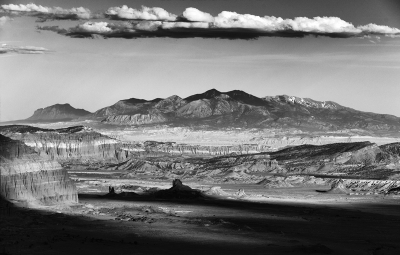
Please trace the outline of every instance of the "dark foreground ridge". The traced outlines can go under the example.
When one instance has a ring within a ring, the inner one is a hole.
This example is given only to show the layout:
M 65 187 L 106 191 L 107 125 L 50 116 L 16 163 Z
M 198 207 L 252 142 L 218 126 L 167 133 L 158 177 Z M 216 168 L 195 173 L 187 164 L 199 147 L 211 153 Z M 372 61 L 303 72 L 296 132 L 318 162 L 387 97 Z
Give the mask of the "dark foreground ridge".
M 39 211 L 16 207 L 0 198 L 0 245 L 2 254 L 58 254 L 62 255 L 79 254 L 144 254 L 187 254 L 189 250 L 192 255 L 209 254 L 284 254 L 379 254 L 397 255 L 400 250 L 396 231 L 399 227 L 399 216 L 368 212 L 356 206 L 349 209 L 322 205 L 298 204 L 256 203 L 237 200 L 161 200 L 154 198 L 133 198 L 126 200 L 97 198 L 92 195 L 81 195 L 79 200 L 85 204 L 74 207 L 74 214 Z M 397 205 L 381 206 L 384 211 L 393 212 L 399 209 Z M 89 209 L 91 213 L 83 216 L 75 213 Z M 166 208 L 176 208 L 176 211 L 164 211 Z M 190 212 L 187 216 L 179 210 Z M 103 216 L 94 216 L 100 212 Z M 371 205 L 370 209 L 374 209 L 375 205 Z

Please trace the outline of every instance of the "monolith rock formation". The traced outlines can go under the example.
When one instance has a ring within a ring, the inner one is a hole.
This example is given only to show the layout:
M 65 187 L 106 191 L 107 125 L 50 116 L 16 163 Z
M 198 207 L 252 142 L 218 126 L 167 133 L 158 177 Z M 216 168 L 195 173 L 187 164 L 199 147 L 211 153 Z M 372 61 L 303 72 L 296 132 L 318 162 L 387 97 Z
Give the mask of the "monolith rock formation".
M 200 190 L 193 189 L 187 185 L 183 185 L 182 181 L 178 179 L 174 179 L 172 183 L 173 186 L 169 189 L 165 190 L 161 190 L 154 193 L 155 197 L 159 198 L 168 199 L 197 199 L 203 197 L 203 195 Z

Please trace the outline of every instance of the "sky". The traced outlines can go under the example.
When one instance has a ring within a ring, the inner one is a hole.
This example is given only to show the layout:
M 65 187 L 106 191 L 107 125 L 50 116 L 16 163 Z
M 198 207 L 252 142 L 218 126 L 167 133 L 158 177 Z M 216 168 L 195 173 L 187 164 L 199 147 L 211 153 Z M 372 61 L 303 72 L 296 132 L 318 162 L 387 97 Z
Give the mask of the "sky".
M 396 0 L 237 0 L 152 0 L 142 1 L 98 0 L 70 1 L 52 0 L 32 1 L 0 1 L 0 73 L 1 121 L 24 119 L 32 115 L 34 110 L 58 103 L 69 103 L 76 108 L 82 108 L 92 112 L 126 98 L 140 98 L 148 100 L 176 95 L 184 97 L 214 88 L 221 91 L 242 90 L 259 97 L 280 95 L 284 94 L 322 101 L 334 101 L 342 105 L 359 110 L 400 116 L 400 3 Z M 149 7 L 142 10 L 142 5 Z

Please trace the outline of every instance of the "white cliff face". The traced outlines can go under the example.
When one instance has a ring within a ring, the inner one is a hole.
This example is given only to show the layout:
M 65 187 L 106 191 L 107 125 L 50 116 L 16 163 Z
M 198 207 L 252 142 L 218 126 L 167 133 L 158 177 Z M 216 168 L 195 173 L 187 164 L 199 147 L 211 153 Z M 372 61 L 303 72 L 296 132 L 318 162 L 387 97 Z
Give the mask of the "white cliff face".
M 70 133 L 63 133 L 55 130 L 46 132 L 41 131 L 37 132 L 26 133 L 10 132 L 5 134 L 13 139 L 19 140 L 32 148 L 42 156 L 47 156 L 60 162 L 73 159 L 88 159 L 101 161 L 105 160 L 118 162 L 117 161 L 126 159 L 128 153 L 121 150 L 119 141 L 100 134 L 91 130 L 85 130 L 83 126 L 81 131 Z
M 71 203 L 78 202 L 78 197 L 77 190 L 74 183 L 68 176 L 67 172 L 63 169 L 59 163 L 46 157 L 41 157 L 33 150 L 19 141 L 13 140 L 0 135 L 0 141 L 1 145 L 0 154 L 0 195 L 9 200 L 14 200 L 27 202 L 33 204 L 44 204 Z
M 189 155 L 216 155 L 214 156 L 237 154 L 250 154 L 271 151 L 270 146 L 264 145 L 252 144 L 248 144 L 225 146 L 213 146 L 195 145 L 183 144 L 155 142 L 145 142 L 140 144 L 136 143 L 122 143 L 122 149 L 133 153 L 138 152 L 161 153 L 165 153 L 175 155 L 180 155 L 184 154 Z

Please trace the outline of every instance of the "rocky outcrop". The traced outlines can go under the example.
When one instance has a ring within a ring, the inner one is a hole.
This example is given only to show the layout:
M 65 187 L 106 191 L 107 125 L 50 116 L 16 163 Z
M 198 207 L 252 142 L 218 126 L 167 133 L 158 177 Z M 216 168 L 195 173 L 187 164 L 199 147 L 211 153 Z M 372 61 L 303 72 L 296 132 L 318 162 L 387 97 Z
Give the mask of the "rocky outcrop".
M 159 157 L 142 159 L 136 158 L 132 158 L 124 162 L 109 167 L 108 170 L 123 170 L 128 173 L 123 176 L 129 178 L 134 178 L 138 176 L 151 176 L 157 178 L 176 178 L 195 181 L 216 182 L 236 182 L 253 183 L 261 180 L 263 178 L 256 175 L 259 173 L 280 173 L 284 171 L 275 160 L 270 160 L 268 155 L 262 154 L 257 155 L 248 155 L 226 156 L 207 158 L 181 158 Z
M 290 176 L 269 176 L 265 178 L 261 181 L 256 184 L 261 185 L 262 185 L 266 188 L 283 188 L 302 187 L 317 186 L 322 185 L 326 185 L 327 183 L 325 179 L 316 177 L 314 176 L 307 176 L 294 175 Z
M 172 183 L 173 186 L 169 189 L 156 191 L 153 195 L 157 198 L 168 199 L 195 199 L 202 198 L 203 196 L 202 192 L 199 190 L 193 189 L 187 185 L 183 185 L 183 183 L 178 179 L 174 179 Z
M 373 143 L 367 142 L 357 142 L 355 143 L 339 143 L 316 146 L 317 145 L 306 145 L 296 146 L 269 153 L 271 160 L 276 159 L 282 168 L 290 175 L 301 174 L 319 174 L 335 176 L 345 176 L 358 179 L 373 179 L 382 180 L 387 179 L 400 180 L 399 169 L 399 164 L 393 154 L 393 158 L 389 157 L 387 153 L 380 147 Z M 386 157 L 381 156 L 386 154 Z
M 133 177 L 141 175 L 153 176 L 159 178 L 178 178 L 188 180 L 197 180 L 221 182 L 239 182 L 254 183 L 262 180 L 262 176 L 266 174 L 303 175 L 301 178 L 288 177 L 276 178 L 268 185 L 277 186 L 282 185 L 288 187 L 304 183 L 314 184 L 320 180 L 308 180 L 305 175 L 327 176 L 333 177 L 344 176 L 361 179 L 365 178 L 388 179 L 397 180 L 396 169 L 389 168 L 377 160 L 382 153 L 382 149 L 375 144 L 369 142 L 347 143 L 340 143 L 316 146 L 312 145 L 295 146 L 274 152 L 254 153 L 239 152 L 242 154 L 230 153 L 225 155 L 210 158 L 202 155 L 211 155 L 198 152 L 199 148 L 188 147 L 184 150 L 180 147 L 179 154 L 174 151 L 164 149 L 167 148 L 174 149 L 176 145 L 169 143 L 145 142 L 141 153 L 137 147 L 132 154 L 138 156 L 109 167 L 110 169 L 127 171 L 126 177 Z M 175 153 L 176 157 L 172 158 L 168 156 Z M 268 177 L 263 181 L 268 182 Z M 154 155 L 150 154 L 153 149 Z M 191 152 L 186 154 L 181 152 Z
M 381 150 L 381 151 L 377 156 L 377 161 L 382 162 L 389 163 L 393 163 L 395 166 L 400 167 L 400 143 L 396 142 L 397 143 L 393 143 L 382 145 L 379 147 Z
M 317 190 L 318 192 L 325 193 L 357 195 L 376 195 L 380 194 L 385 195 L 389 194 L 394 195 L 400 194 L 400 181 L 388 180 L 373 180 L 351 179 L 344 179 L 328 178 L 328 176 L 322 177 L 317 177 L 310 175 L 292 175 L 288 176 L 269 176 L 258 183 L 266 188 L 282 188 L 305 187 L 319 187 L 330 185 L 330 189 L 326 190 Z
M 74 119 L 85 116 L 91 114 L 91 113 L 83 109 L 77 109 L 73 107 L 69 104 L 56 104 L 45 108 L 41 108 L 35 111 L 33 115 L 26 120 L 30 120 L 37 121 L 43 120 L 41 121 L 62 120 L 69 120 Z
M 375 164 L 377 157 L 382 150 L 375 144 L 368 142 L 357 142 L 355 143 L 339 143 L 316 146 L 317 145 L 304 145 L 291 147 L 270 153 L 271 159 L 275 159 L 285 166 L 288 172 L 292 174 L 331 173 L 343 173 L 350 174 L 351 171 L 364 170 L 368 173 L 369 167 Z
M 353 195 L 373 195 L 382 194 L 386 195 L 391 194 L 400 194 L 400 181 L 384 180 L 360 180 L 340 179 L 336 179 L 338 180 L 333 180 L 331 185 L 331 189 L 325 192 L 332 193 L 339 193 Z
M 73 182 L 69 178 L 67 172 L 63 169 L 59 163 L 46 157 L 41 157 L 34 149 L 27 146 L 20 141 L 13 140 L 0 134 L 0 195 L 8 200 L 15 200 L 27 202 L 31 204 L 47 204 L 79 202 L 76 188 Z

